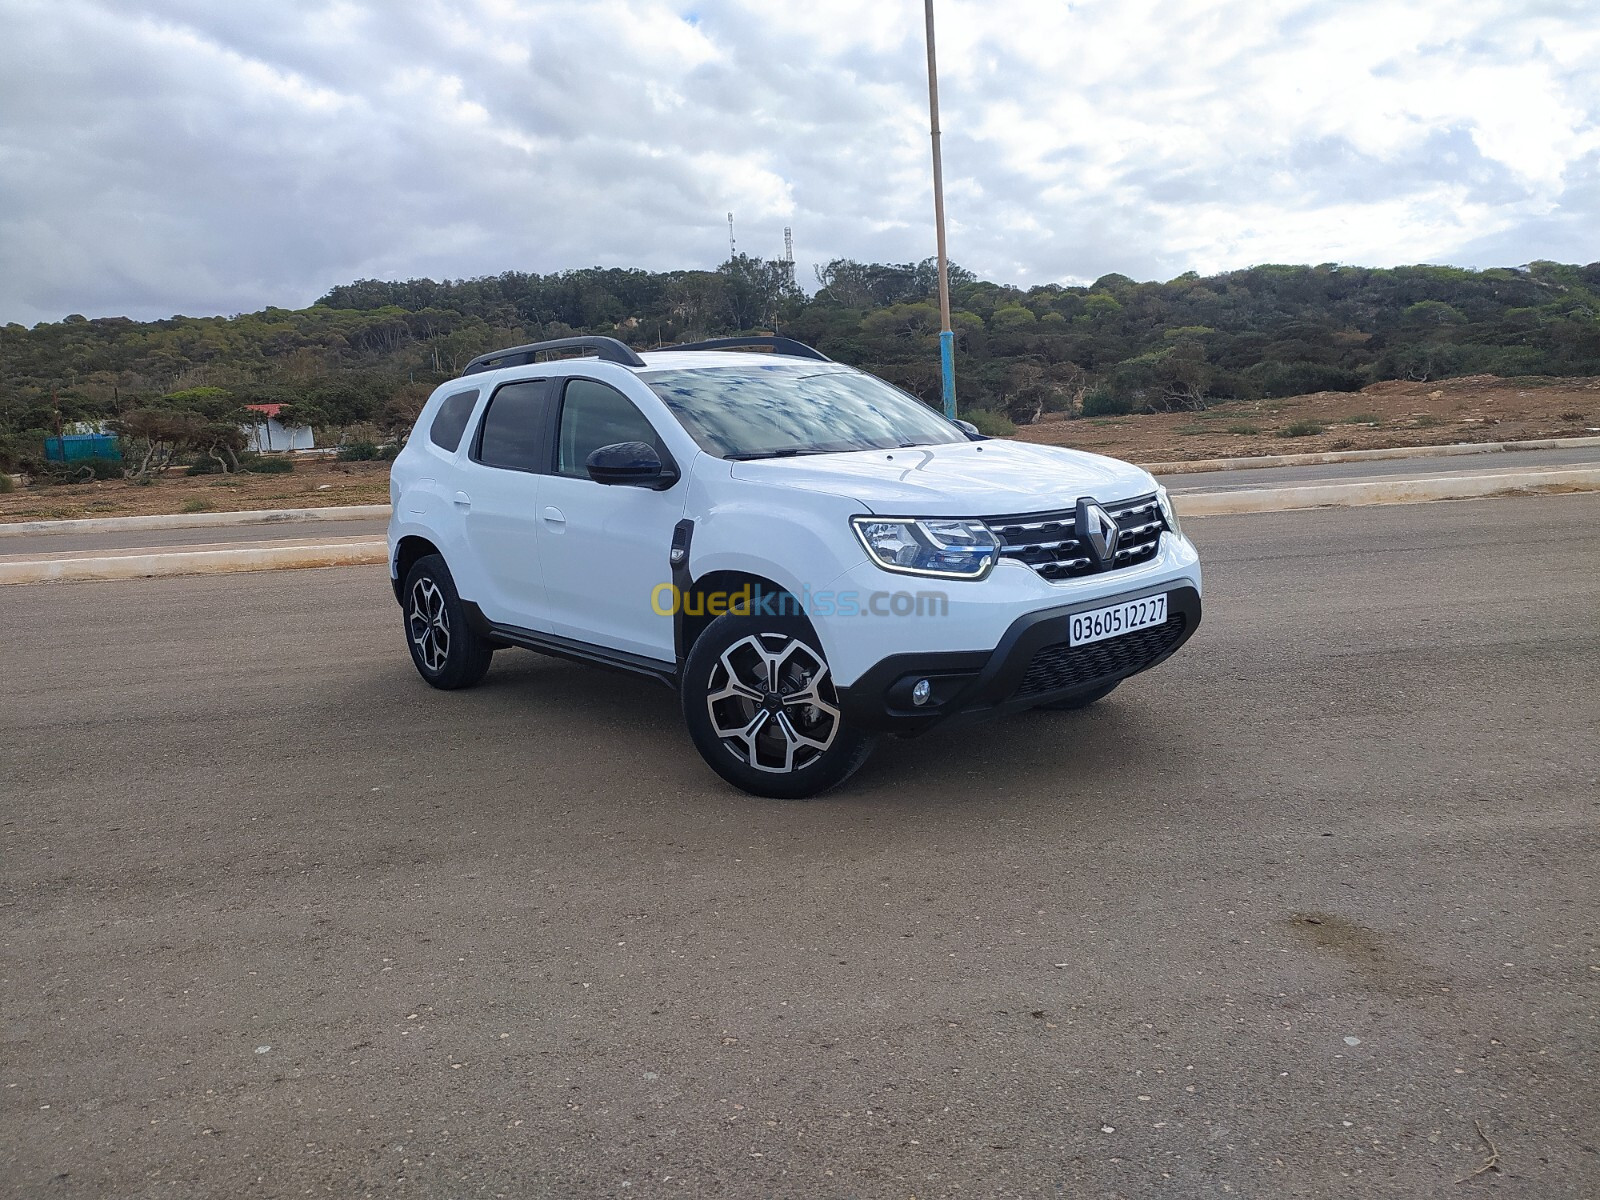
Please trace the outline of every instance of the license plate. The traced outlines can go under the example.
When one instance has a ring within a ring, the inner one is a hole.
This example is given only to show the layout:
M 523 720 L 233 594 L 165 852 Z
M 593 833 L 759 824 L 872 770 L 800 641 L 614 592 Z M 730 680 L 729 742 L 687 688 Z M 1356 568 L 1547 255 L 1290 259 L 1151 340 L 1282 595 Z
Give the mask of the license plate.
M 1075 614 L 1071 618 L 1068 644 L 1075 646 L 1096 642 L 1164 623 L 1167 619 L 1167 595 L 1162 594 L 1107 607 Z

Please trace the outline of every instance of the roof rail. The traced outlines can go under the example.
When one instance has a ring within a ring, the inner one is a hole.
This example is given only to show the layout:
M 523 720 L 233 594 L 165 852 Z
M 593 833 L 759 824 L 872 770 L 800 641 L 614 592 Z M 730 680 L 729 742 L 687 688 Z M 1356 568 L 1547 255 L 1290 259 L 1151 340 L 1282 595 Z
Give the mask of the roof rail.
M 720 338 L 691 343 L 659 347 L 665 351 L 692 351 L 733 349 L 746 347 L 769 348 L 774 354 L 783 354 L 827 362 L 831 360 L 814 348 L 793 339 L 776 336 L 753 336 L 744 336 Z
M 498 350 L 478 356 L 471 360 L 462 374 L 467 375 L 506 367 L 532 364 L 538 361 L 541 354 L 564 350 L 593 350 L 600 359 L 630 367 L 642 367 L 646 365 L 643 359 L 622 341 L 606 336 L 583 335 L 552 340 Z

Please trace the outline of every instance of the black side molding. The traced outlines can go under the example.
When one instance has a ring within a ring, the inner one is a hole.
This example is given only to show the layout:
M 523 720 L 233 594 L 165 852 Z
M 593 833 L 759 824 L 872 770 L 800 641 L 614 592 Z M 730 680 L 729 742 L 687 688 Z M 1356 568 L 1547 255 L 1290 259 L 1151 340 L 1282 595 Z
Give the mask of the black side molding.
M 514 646 L 549 655 L 629 673 L 651 679 L 674 690 L 678 689 L 678 668 L 676 663 L 654 659 L 576 640 L 489 621 L 475 603 L 463 600 L 463 607 L 476 633 L 500 645 Z

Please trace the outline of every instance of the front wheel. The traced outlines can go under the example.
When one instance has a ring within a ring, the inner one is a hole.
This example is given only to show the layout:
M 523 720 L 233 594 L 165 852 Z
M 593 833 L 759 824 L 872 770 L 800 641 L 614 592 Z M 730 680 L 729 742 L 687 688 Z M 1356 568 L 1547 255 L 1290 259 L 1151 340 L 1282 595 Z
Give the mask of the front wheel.
M 851 728 L 839 707 L 829 668 L 808 621 L 800 617 L 729 614 L 717 618 L 696 641 L 685 663 L 682 687 L 683 710 L 690 735 L 706 763 L 725 780 L 751 794 L 782 799 L 807 799 L 841 783 L 865 761 L 874 744 L 872 738 Z

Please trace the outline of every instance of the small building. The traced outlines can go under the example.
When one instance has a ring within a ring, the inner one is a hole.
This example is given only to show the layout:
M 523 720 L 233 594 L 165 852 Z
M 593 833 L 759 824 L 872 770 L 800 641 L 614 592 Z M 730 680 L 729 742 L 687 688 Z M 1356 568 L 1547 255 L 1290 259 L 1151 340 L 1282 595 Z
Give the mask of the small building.
M 285 426 L 279 419 L 283 405 L 276 403 L 247 405 L 246 409 L 259 416 L 253 422 L 242 427 L 247 437 L 246 449 L 256 453 L 307 450 L 315 448 L 313 430 L 309 425 Z

